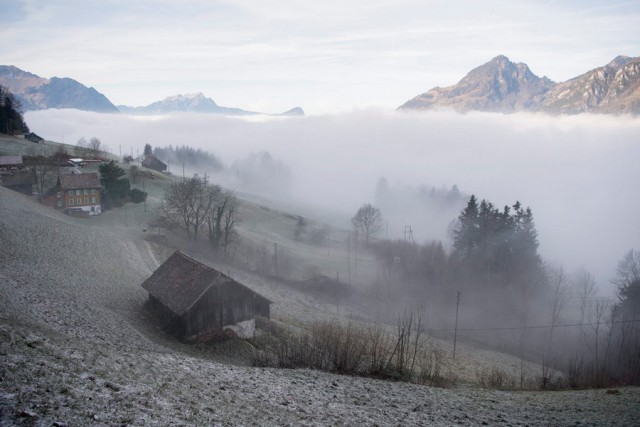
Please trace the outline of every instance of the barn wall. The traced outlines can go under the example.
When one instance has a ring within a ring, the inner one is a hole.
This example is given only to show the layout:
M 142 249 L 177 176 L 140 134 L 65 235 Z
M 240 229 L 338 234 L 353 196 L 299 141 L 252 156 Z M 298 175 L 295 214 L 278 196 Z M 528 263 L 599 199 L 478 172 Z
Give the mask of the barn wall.
M 246 288 L 237 285 L 232 282 L 228 282 L 220 285 L 211 287 L 189 311 L 185 316 L 185 336 L 193 336 L 203 334 L 208 334 L 215 330 L 222 331 L 226 327 L 253 320 L 256 314 L 264 315 L 264 306 L 259 313 L 256 309 L 256 294 Z M 268 318 L 268 303 L 266 313 Z
M 185 335 L 185 323 L 184 319 L 178 316 L 167 308 L 156 298 L 149 293 L 148 305 L 160 321 L 163 328 L 174 335 L 181 336 Z

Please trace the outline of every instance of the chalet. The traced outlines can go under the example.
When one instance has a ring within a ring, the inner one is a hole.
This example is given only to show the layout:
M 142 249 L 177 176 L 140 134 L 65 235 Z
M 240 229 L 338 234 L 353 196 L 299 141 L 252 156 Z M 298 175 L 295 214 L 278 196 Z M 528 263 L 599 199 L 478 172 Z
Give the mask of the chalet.
M 0 175 L 0 184 L 15 191 L 31 196 L 33 193 L 34 176 L 31 170 L 14 170 L 6 174 Z
M 23 168 L 23 160 L 22 156 L 0 156 L 0 170 L 15 170 Z
M 141 286 L 149 292 L 148 302 L 151 308 L 163 322 L 163 326 L 174 335 L 187 340 L 208 340 L 223 337 L 229 330 L 239 337 L 252 337 L 255 330 L 255 315 L 270 317 L 270 301 L 243 285 L 220 272 L 197 261 L 181 252 L 177 251 L 166 260 Z
M 43 138 L 32 132 L 30 133 L 25 135 L 25 139 L 26 139 L 34 143 L 40 143 L 44 142 L 44 138 Z
M 101 186 L 98 173 L 92 173 L 70 174 L 59 174 L 55 196 L 55 207 L 73 216 L 88 216 L 99 215 L 101 212 L 101 207 L 100 192 Z
M 167 170 L 167 165 L 156 157 L 152 155 L 150 155 L 145 158 L 142 163 L 142 166 L 148 168 L 161 172 L 163 172 Z

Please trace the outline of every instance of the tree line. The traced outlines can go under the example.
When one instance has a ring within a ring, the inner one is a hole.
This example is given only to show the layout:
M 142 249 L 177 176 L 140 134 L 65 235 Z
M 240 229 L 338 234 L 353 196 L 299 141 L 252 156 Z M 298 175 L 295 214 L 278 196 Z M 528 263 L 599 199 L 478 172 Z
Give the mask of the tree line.
M 6 87 L 0 85 L 0 133 L 11 135 L 28 133 L 29 129 L 23 118 L 20 102 L 15 97 Z

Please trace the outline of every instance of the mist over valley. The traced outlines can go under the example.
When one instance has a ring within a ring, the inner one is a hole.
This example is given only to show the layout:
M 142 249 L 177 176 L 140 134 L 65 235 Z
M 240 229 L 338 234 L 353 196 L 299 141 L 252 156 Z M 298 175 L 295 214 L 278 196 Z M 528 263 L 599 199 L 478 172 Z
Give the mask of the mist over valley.
M 245 119 L 189 113 L 152 117 L 118 116 L 68 110 L 46 110 L 25 114 L 29 123 L 48 139 L 57 139 L 73 144 L 82 136 L 98 135 L 113 153 L 140 155 L 146 143 L 156 147 L 184 145 L 209 152 L 218 158 L 222 166 L 185 168 L 186 175 L 207 173 L 224 185 L 272 200 L 292 204 L 311 216 L 315 210 L 338 213 L 336 225 L 348 226 L 348 220 L 361 203 L 376 202 L 376 186 L 382 177 L 397 198 L 382 210 L 390 238 L 401 238 L 405 225 L 411 225 L 417 241 L 441 240 L 447 245 L 452 240 L 447 230 L 471 193 L 489 200 L 499 207 L 519 201 L 532 208 L 540 235 L 541 253 L 546 259 L 563 264 L 570 272 L 583 266 L 596 276 L 605 295 L 613 291 L 608 284 L 620 256 L 640 239 L 640 224 L 636 213 L 640 208 L 636 185 L 640 173 L 635 164 L 640 155 L 637 136 L 640 132 L 640 119 L 629 116 L 582 115 L 557 117 L 540 114 L 511 114 L 437 112 L 415 113 L 363 110 L 348 114 L 304 117 Z M 434 189 L 447 192 L 455 184 L 463 196 L 451 203 L 430 202 L 427 196 Z M 253 178 L 238 179 L 237 168 L 254 156 Z M 279 167 L 264 165 L 268 170 L 256 169 L 255 156 L 266 152 Z M 168 164 L 174 175 L 182 175 L 182 164 Z

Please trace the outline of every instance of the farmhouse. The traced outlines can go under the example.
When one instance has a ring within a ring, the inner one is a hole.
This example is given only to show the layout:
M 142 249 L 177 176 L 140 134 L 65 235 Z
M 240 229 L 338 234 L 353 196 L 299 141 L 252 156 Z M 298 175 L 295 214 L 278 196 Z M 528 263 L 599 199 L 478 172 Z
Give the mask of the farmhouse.
M 141 286 L 149 292 L 148 302 L 151 308 L 163 322 L 163 326 L 174 335 L 189 340 L 208 340 L 223 337 L 229 330 L 239 337 L 252 337 L 255 330 L 255 315 L 270 317 L 270 301 L 243 285 L 220 272 L 197 261 L 178 250 L 168 258 Z
M 60 174 L 58 178 L 55 205 L 57 209 L 65 211 L 67 214 L 75 216 L 88 216 L 99 215 L 101 211 L 100 191 L 101 187 L 100 181 L 98 173 L 92 173 L 70 174 Z
M 167 169 L 167 165 L 156 157 L 152 155 L 150 155 L 145 158 L 142 163 L 142 166 L 148 168 L 161 172 L 163 172 Z
M 25 139 L 35 143 L 40 143 L 44 142 L 44 138 L 43 138 L 32 132 L 30 133 L 25 135 Z

